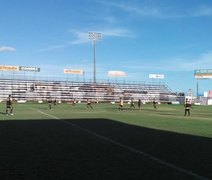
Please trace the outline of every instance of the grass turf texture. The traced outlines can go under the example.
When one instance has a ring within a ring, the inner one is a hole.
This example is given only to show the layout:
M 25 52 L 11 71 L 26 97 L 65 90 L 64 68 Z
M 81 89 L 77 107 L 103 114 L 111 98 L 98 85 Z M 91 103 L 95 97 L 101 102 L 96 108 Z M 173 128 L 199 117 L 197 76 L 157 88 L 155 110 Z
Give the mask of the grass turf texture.
M 0 105 L 1 115 L 0 116 L 0 120 L 25 120 L 36 119 L 40 120 L 45 119 L 52 119 L 52 117 L 38 112 L 33 109 L 49 114 L 56 117 L 60 119 L 82 119 L 105 118 L 110 119 L 124 123 L 139 126 L 181 133 L 207 137 L 212 137 L 212 106 L 195 106 L 191 111 L 191 117 L 184 116 L 184 109 L 183 105 L 159 105 L 157 110 L 154 110 L 152 105 L 148 104 L 147 105 L 143 105 L 141 110 L 134 109 L 130 109 L 128 104 L 126 104 L 123 112 L 118 112 L 118 105 L 106 104 L 93 104 L 94 109 L 87 109 L 85 104 L 77 104 L 74 108 L 70 105 L 66 104 L 60 104 L 52 108 L 53 109 L 49 111 L 48 104 L 14 104 L 14 116 L 4 116 L 5 110 L 5 105 L 3 104 Z
M 141 111 L 129 109 L 129 105 L 125 105 L 124 112 L 118 112 L 118 105 L 104 104 L 98 104 L 93 104 L 93 109 L 87 109 L 85 104 L 77 104 L 74 108 L 67 104 L 60 104 L 51 110 L 48 109 L 48 104 L 14 104 L 14 116 L 4 116 L 5 107 L 4 103 L 0 105 L 1 112 L 0 119 L 0 140 L 1 144 L 0 153 L 0 178 L 3 179 L 160 179 L 190 179 L 201 178 L 198 176 L 193 176 L 162 165 L 143 156 L 119 145 L 115 144 L 89 133 L 90 131 L 114 141 L 163 160 L 164 161 L 204 177 L 212 178 L 211 168 L 212 164 L 212 106 L 195 106 L 191 110 L 191 117 L 184 117 L 184 107 L 181 105 L 160 105 L 157 110 L 154 110 L 152 105 L 143 105 Z M 84 128 L 87 132 L 79 128 Z M 53 119 L 57 118 L 61 120 Z

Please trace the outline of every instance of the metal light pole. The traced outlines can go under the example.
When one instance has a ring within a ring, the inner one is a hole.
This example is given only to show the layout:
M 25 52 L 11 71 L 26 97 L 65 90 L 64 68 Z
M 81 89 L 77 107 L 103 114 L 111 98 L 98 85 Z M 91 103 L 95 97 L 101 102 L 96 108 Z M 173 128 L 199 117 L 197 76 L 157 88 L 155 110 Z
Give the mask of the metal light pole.
M 198 100 L 199 88 L 199 79 L 197 77 L 197 87 L 196 85 L 197 89 L 197 93 L 196 91 L 197 94 L 196 95 Z
M 101 40 L 102 38 L 102 33 L 98 32 L 89 32 L 89 39 L 93 41 L 94 48 L 93 53 L 94 51 L 94 64 L 93 79 L 94 83 L 96 83 L 96 42 L 97 40 Z

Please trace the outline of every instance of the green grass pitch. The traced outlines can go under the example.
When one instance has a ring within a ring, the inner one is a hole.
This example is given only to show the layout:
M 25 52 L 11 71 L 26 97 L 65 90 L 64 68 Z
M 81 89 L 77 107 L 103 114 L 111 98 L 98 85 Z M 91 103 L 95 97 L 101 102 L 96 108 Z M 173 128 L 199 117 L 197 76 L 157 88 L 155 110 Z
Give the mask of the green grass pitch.
M 0 107 L 0 179 L 20 180 L 27 179 L 71 179 L 75 180 L 86 179 L 96 179 L 107 180 L 128 179 L 132 180 L 147 179 L 212 179 L 212 106 L 194 106 L 191 110 L 191 116 L 184 116 L 184 109 L 183 105 L 172 105 L 162 104 L 157 106 L 157 110 L 154 109 L 152 104 L 146 104 L 142 106 L 141 110 L 135 109 L 130 109 L 130 104 L 125 104 L 122 112 L 118 112 L 118 104 L 102 103 L 92 104 L 93 109 L 87 109 L 85 104 L 76 104 L 75 108 L 68 104 L 64 103 L 56 105 L 50 110 L 47 103 L 41 104 L 36 103 L 14 104 L 14 115 L 5 115 L 5 104 L 1 102 Z
M 5 105 L 3 104 L 0 105 L 1 112 L 0 120 L 12 120 L 19 119 L 17 120 L 44 119 L 52 119 L 52 117 L 44 114 L 44 113 L 57 117 L 58 119 L 62 119 L 99 118 L 105 118 L 133 125 L 163 130 L 206 137 L 212 137 L 212 106 L 193 106 L 193 109 L 191 109 L 191 117 L 184 116 L 184 109 L 183 105 L 158 105 L 156 111 L 151 104 L 143 105 L 140 111 L 136 108 L 131 110 L 129 104 L 124 104 L 124 112 L 118 112 L 118 104 L 103 103 L 93 104 L 92 103 L 93 109 L 87 109 L 85 104 L 76 104 L 75 108 L 68 104 L 58 104 L 57 106 L 53 106 L 52 110 L 49 111 L 48 104 L 14 104 L 14 116 L 4 116 L 5 109 Z

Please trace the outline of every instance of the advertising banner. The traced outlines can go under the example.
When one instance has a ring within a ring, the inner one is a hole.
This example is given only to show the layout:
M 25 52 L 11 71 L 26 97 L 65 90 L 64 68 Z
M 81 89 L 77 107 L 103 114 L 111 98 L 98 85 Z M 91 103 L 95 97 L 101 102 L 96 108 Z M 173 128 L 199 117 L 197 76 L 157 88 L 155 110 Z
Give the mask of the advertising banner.
M 212 98 L 212 90 L 209 90 L 208 94 L 210 98 L 211 96 Z
M 200 79 L 212 79 L 212 69 L 198 69 L 200 70 L 195 70 L 194 73 L 195 78 Z
M 19 67 L 17 66 L 1 65 L 0 66 L 0 71 L 19 71 Z
M 122 71 L 108 71 L 108 76 L 115 77 L 126 77 L 126 73 Z
M 27 71 L 40 72 L 40 68 L 36 67 L 31 67 L 23 66 L 19 66 L 19 71 Z
M 82 75 L 83 74 L 83 70 L 79 69 L 78 70 L 76 69 L 64 69 L 64 74 L 75 74 Z
M 149 78 L 163 79 L 166 77 L 162 74 L 149 74 Z

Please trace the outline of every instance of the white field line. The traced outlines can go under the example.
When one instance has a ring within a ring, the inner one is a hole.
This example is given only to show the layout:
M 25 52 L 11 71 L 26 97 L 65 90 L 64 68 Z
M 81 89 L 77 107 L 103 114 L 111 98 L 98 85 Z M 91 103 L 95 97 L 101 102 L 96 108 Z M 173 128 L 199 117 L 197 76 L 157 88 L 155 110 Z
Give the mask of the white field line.
M 41 114 L 46 115 L 44 116 L 48 116 L 54 119 L 58 119 L 58 120 L 60 119 L 52 115 L 48 114 L 44 112 L 31 107 L 28 107 L 28 108 L 38 112 Z
M 41 111 L 34 108 L 29 107 L 29 108 L 38 112 L 46 116 L 50 117 L 54 119 L 61 120 L 61 122 L 62 122 L 70 126 L 76 127 L 77 128 L 100 139 L 101 139 L 116 145 L 128 150 L 129 151 L 138 154 L 151 160 L 167 167 L 173 169 L 177 171 L 188 175 L 193 177 L 197 179 L 204 180 L 208 180 L 208 178 L 197 174 L 193 172 L 182 168 L 158 158 L 148 154 L 144 152 L 131 147 L 123 144 L 111 139 L 96 133 L 85 128 L 79 126 L 69 121 L 66 121 L 61 119 L 57 117 Z

